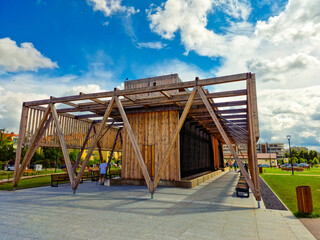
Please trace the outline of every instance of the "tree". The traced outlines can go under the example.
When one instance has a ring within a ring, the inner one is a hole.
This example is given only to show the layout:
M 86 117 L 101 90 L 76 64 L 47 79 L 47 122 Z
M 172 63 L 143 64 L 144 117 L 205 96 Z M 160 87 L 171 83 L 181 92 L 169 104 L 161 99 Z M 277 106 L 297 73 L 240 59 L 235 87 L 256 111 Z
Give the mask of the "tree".
M 312 161 L 315 157 L 316 159 L 318 154 L 317 151 L 314 150 L 310 150 L 308 156 L 308 160 L 311 160 Z
M 315 157 L 313 160 L 313 164 L 319 164 L 319 160 Z
M 44 147 L 42 148 L 44 156 L 44 157 L 46 161 L 45 161 L 48 165 L 44 166 L 47 167 L 53 167 L 57 164 L 60 165 L 62 164 L 63 156 L 62 152 L 60 148 Z
M 297 157 L 293 157 L 292 159 L 291 157 L 292 163 L 293 164 L 294 164 L 298 162 L 298 158 Z M 290 162 L 291 162 L 291 161 L 290 160 Z
M 309 156 L 308 151 L 301 149 L 299 153 L 299 158 L 301 159 L 308 159 Z M 303 162 L 302 160 L 300 161 Z
M 15 160 L 15 151 L 13 147 L 12 140 L 11 142 L 10 138 L 2 138 L 0 144 L 0 169 L 3 169 L 7 161 L 10 165 L 13 165 Z
M 74 149 L 69 153 L 69 157 L 71 161 L 71 162 L 75 163 L 80 152 L 78 149 Z

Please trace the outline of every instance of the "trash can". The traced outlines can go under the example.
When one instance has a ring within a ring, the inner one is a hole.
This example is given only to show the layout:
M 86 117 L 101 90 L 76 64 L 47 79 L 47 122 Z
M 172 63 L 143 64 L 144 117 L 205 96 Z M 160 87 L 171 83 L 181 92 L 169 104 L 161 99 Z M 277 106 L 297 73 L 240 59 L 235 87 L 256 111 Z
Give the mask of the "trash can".
M 302 213 L 309 213 L 313 212 L 313 205 L 312 198 L 311 187 L 309 186 L 297 186 L 296 188 L 298 211 Z
M 259 167 L 259 173 L 262 174 L 263 172 L 263 168 L 261 167 Z

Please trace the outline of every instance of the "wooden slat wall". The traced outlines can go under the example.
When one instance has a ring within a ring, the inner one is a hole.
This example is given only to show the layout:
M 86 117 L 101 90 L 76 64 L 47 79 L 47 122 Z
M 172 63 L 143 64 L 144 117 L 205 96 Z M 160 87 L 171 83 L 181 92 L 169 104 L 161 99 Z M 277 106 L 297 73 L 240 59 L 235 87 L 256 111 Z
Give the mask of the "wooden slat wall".
M 146 87 L 164 85 L 181 82 L 181 81 L 177 74 L 173 74 L 171 75 L 167 75 L 158 77 L 154 77 L 136 80 L 130 81 L 125 81 L 124 83 L 125 89 L 129 89 L 142 88 Z M 130 95 L 130 97 L 138 98 L 152 96 L 163 96 L 160 92 L 156 92 L 154 93 L 147 93 L 136 95 Z M 169 94 L 178 93 L 178 90 L 171 90 L 166 92 Z
M 79 149 L 81 148 L 91 124 L 90 122 L 76 119 L 66 116 L 61 116 L 60 114 L 59 119 L 67 147 L 71 149 Z M 34 109 L 30 108 L 28 114 L 27 128 L 24 143 L 24 145 L 30 145 L 30 142 L 40 123 L 44 113 L 44 111 L 38 109 Z M 60 147 L 60 145 L 55 125 L 53 121 L 52 121 L 49 126 L 44 135 L 39 146 Z M 100 141 L 100 144 L 103 150 L 111 150 L 117 133 L 118 129 L 114 128 L 110 128 L 103 136 Z M 115 148 L 116 151 L 122 151 L 122 147 L 120 141 Z M 89 140 L 87 146 L 90 146 L 93 138 L 94 133 L 92 132 Z M 106 129 L 102 133 L 104 133 Z
M 165 111 L 163 112 L 158 112 L 134 114 L 127 114 L 129 121 L 143 157 L 150 175 L 152 178 L 159 167 L 161 162 L 165 156 L 165 152 L 168 146 L 175 128 L 179 119 L 179 113 L 176 111 Z M 126 130 L 124 128 L 123 135 L 123 144 L 122 167 L 122 178 L 129 179 L 143 179 L 142 172 L 139 166 L 138 161 L 134 152 Z M 165 173 L 162 179 L 165 180 L 180 180 L 179 146 L 179 139 L 174 147 L 173 153 L 170 157 Z M 154 166 L 152 168 L 152 162 L 154 162 Z

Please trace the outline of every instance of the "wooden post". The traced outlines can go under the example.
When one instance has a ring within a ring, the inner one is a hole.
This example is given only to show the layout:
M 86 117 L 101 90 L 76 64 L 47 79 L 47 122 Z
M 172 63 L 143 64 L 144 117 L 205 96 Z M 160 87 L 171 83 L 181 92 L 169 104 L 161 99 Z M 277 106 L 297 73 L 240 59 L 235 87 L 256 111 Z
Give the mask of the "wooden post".
M 156 172 L 154 180 L 153 193 L 157 186 L 160 179 L 162 175 L 166 165 L 168 161 L 175 143 L 179 135 L 181 129 L 184 123 L 188 113 L 190 109 L 194 99 L 197 92 L 197 87 L 194 87 L 192 92 L 191 93 L 180 118 L 170 143 L 167 149 L 165 157 Z
M 66 165 L 67 170 L 69 177 L 70 182 L 72 187 L 74 186 L 74 175 L 72 165 L 70 160 L 69 153 L 67 147 L 62 130 L 60 124 L 58 115 L 54 105 L 52 104 L 50 104 L 51 109 L 53 118 L 54 120 L 58 135 L 60 143 Z
M 297 199 L 298 211 L 302 213 L 309 213 L 313 212 L 313 203 L 312 198 L 311 187 L 309 186 L 297 186 L 296 189 Z
M 211 140 L 213 149 L 214 161 L 214 167 L 215 169 L 219 169 L 219 152 L 218 143 L 218 139 L 217 139 L 212 136 L 211 135 Z
M 86 146 L 90 136 L 90 134 L 93 128 L 94 124 L 95 123 L 92 123 L 89 129 L 86 137 L 84 142 L 78 155 L 77 158 L 75 165 L 73 168 L 73 171 L 75 174 L 77 167 L 78 166 Z
M 136 140 L 132 130 L 131 126 L 123 108 L 121 101 L 117 98 L 119 97 L 115 97 L 115 100 L 120 113 L 125 127 L 127 131 L 129 138 L 132 144 L 133 148 L 135 152 L 141 169 L 149 191 L 152 195 L 154 191 L 154 190 L 152 181 L 148 172 L 142 156 L 140 151 Z
M 103 159 L 103 155 L 101 150 L 101 146 L 99 140 L 100 142 L 100 138 L 97 142 L 98 151 L 100 160 L 100 163 L 102 163 Z M 96 134 L 96 130 L 95 125 L 93 129 L 95 134 Z
M 232 146 L 232 145 L 220 122 L 215 114 L 213 109 L 208 100 L 202 88 L 198 86 L 198 91 L 206 107 L 221 135 L 224 141 L 227 145 L 230 151 L 238 165 L 248 185 L 252 191 L 256 198 L 257 198 L 257 193 L 255 187 L 248 174 L 237 155 L 237 154 Z
M 256 143 L 256 139 L 255 132 L 256 134 L 254 123 L 255 125 L 254 113 L 254 109 L 255 105 L 253 97 L 253 86 L 254 79 L 248 77 L 247 82 L 247 107 L 248 115 L 247 113 L 248 131 L 248 161 L 250 169 L 251 177 L 257 193 L 255 196 L 257 201 L 261 201 L 261 196 L 259 180 L 258 168 L 257 157 Z
M 21 156 L 22 147 L 25 140 L 26 129 L 28 116 L 28 110 L 30 109 L 24 106 L 23 105 L 21 115 L 21 119 L 19 131 L 19 135 L 17 147 L 16 152 L 16 157 L 14 166 L 14 180 L 15 180 L 19 170 L 19 168 Z
M 21 177 L 27 166 L 34 154 L 39 144 L 44 133 L 49 125 L 52 118 L 47 119 L 51 111 L 50 107 L 48 106 L 44 115 L 40 123 L 38 128 L 35 133 L 32 139 L 31 144 L 28 149 L 21 164 L 21 166 L 18 171 L 14 179 L 13 184 L 14 188 L 18 183 Z M 17 169 L 20 165 L 16 166 L 15 165 L 15 169 L 17 166 Z
M 107 121 L 108 117 L 109 117 L 114 106 L 115 101 L 115 97 L 112 97 L 112 98 L 109 103 L 105 113 L 101 122 L 98 130 L 92 142 L 85 159 L 83 162 L 80 170 L 75 181 L 73 188 L 74 192 L 76 190 L 78 186 L 84 171 L 85 171 L 86 166 L 93 152 L 95 146 L 104 127 Z

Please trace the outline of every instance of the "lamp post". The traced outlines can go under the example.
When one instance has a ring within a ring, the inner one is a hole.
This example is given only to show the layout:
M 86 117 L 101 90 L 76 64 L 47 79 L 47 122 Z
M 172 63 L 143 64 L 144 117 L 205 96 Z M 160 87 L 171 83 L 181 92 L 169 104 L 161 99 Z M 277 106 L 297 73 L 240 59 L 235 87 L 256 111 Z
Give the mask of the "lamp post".
M 0 142 L 0 146 L 2 146 L 3 138 L 3 134 L 5 130 L 6 129 L 0 129 L 1 137 Z
M 292 174 L 293 176 L 294 174 L 293 165 L 293 161 L 291 157 L 291 146 L 290 143 L 291 135 L 286 135 L 287 140 L 288 138 L 289 148 L 289 153 L 290 155 L 289 155 L 291 159 Z

